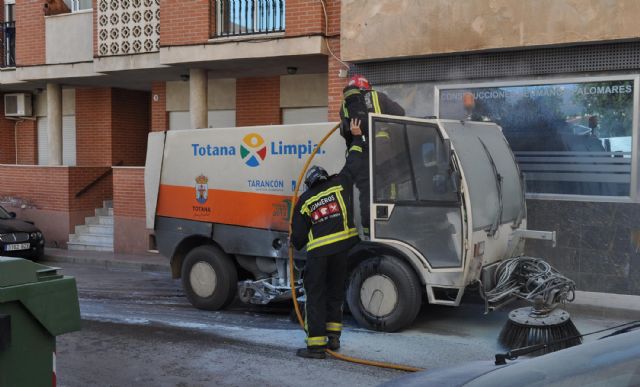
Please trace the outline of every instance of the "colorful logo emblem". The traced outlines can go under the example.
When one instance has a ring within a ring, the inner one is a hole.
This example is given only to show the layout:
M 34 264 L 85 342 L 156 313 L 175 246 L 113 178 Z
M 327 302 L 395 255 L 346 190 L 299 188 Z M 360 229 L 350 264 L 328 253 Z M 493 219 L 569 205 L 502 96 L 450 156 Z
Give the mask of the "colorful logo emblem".
M 205 204 L 208 199 L 208 177 L 201 174 L 200 176 L 196 177 L 195 191 L 196 193 L 196 200 L 201 204 Z
M 261 161 L 265 159 L 267 150 L 264 139 L 259 135 L 255 133 L 252 133 L 247 135 L 243 138 L 243 142 L 240 147 L 240 153 L 242 158 L 248 166 L 253 167 L 259 166 Z

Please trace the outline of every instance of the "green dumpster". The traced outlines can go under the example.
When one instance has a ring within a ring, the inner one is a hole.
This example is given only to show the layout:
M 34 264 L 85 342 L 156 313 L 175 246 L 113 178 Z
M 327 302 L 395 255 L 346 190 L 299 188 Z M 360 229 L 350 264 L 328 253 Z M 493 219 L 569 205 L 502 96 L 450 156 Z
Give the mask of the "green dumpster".
M 58 269 L 35 263 L 24 259 L 0 257 L 0 386 L 48 386 L 55 385 L 55 364 L 56 336 L 69 332 L 80 330 L 80 313 L 75 278 L 58 274 Z

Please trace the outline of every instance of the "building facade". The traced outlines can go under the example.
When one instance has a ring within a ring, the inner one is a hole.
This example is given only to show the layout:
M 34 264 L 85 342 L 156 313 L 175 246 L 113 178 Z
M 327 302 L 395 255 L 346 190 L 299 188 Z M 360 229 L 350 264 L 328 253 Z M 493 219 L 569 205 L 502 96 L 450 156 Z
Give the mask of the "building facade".
M 113 236 L 103 245 L 118 252 L 145 252 L 150 241 L 144 226 L 143 168 L 149 131 L 327 121 L 337 121 L 346 68 L 365 75 L 373 85 L 398 100 L 410 116 L 497 121 L 502 127 L 526 179 L 529 228 L 557 231 L 557 247 L 533 240 L 526 245 L 529 255 L 544 257 L 578 283 L 579 290 L 640 295 L 640 212 L 638 144 L 638 113 L 640 93 L 640 37 L 636 25 L 640 4 L 632 0 L 453 0 L 414 1 L 408 0 L 189 0 L 63 0 L 69 10 L 45 16 L 43 0 L 4 0 L 0 90 L 6 94 L 29 94 L 34 101 L 31 117 L 0 117 L 0 203 L 42 227 L 50 245 L 66 246 L 82 245 L 80 234 L 97 227 L 85 227 L 95 210 L 107 217 L 113 212 Z M 461 101 L 469 93 L 475 104 L 466 107 Z M 113 210 L 99 209 L 104 201 L 112 201 Z
M 526 182 L 529 229 L 557 231 L 557 247 L 538 241 L 527 241 L 527 254 L 543 257 L 576 282 L 579 290 L 640 295 L 640 196 L 638 192 L 638 123 L 640 60 L 640 35 L 633 22 L 640 13 L 640 3 L 635 1 L 569 0 L 503 0 L 439 1 L 379 0 L 373 8 L 366 0 L 342 0 L 342 59 L 351 63 L 374 84 L 401 102 L 409 115 L 494 121 L 500 124 L 514 152 Z M 465 93 L 474 96 L 474 104 L 466 110 L 463 101 Z
M 0 125 L 0 203 L 20 217 L 34 221 L 45 233 L 48 245 L 76 249 L 94 249 L 128 253 L 146 252 L 151 242 L 145 224 L 143 179 L 147 136 L 149 131 L 335 121 L 345 78 L 338 78 L 339 62 L 339 1 L 335 0 L 196 0 L 192 1 L 162 0 L 3 0 L 2 67 L 0 71 L 0 91 L 10 97 L 11 110 L 16 100 L 32 99 L 32 114 L 2 115 Z

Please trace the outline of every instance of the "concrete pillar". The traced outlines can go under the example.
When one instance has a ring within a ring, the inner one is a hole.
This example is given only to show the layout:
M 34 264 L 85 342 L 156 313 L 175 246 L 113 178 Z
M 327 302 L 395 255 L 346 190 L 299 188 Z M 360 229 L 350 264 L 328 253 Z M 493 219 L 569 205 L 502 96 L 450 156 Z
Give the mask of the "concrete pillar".
M 208 123 L 207 82 L 208 84 L 207 71 L 203 69 L 190 69 L 189 100 L 190 119 L 192 128 L 208 128 Z
M 47 86 L 47 127 L 49 154 L 48 165 L 63 165 L 63 124 L 62 101 L 62 90 L 60 84 L 48 83 Z

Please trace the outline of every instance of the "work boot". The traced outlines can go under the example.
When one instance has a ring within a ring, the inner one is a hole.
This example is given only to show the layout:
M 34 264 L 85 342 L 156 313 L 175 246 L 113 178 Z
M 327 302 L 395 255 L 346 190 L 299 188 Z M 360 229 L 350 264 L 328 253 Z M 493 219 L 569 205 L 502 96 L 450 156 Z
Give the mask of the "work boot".
M 340 338 L 339 336 L 329 335 L 328 338 L 327 348 L 332 351 L 336 351 L 340 349 Z
M 324 359 L 326 358 L 325 347 L 309 347 L 305 348 L 301 348 L 297 350 L 296 355 L 300 357 L 306 358 L 319 359 Z

